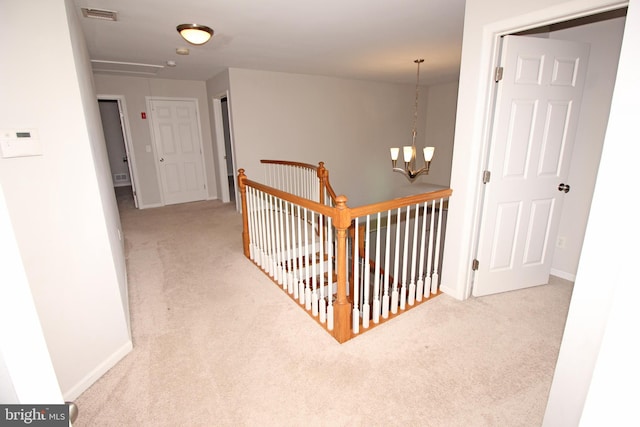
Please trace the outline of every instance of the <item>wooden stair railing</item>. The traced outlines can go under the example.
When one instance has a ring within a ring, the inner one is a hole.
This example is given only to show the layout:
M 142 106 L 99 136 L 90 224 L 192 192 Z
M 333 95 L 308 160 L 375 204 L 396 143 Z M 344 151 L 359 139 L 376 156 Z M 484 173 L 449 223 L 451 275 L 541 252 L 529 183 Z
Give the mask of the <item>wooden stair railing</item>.
M 341 343 L 378 324 L 421 302 L 431 294 L 436 294 L 438 285 L 438 263 L 444 200 L 453 193 L 450 189 L 400 198 L 350 209 L 345 196 L 336 196 L 329 182 L 328 173 L 321 161 L 318 167 L 293 162 L 263 161 L 272 164 L 316 169 L 320 191 L 317 201 L 285 191 L 293 186 L 284 179 L 271 181 L 282 189 L 247 179 L 244 169 L 239 169 L 238 182 L 242 204 L 243 226 L 242 236 L 244 253 L 260 267 L 295 300 L 301 304 Z M 309 244 L 308 236 L 301 234 L 302 211 L 309 212 L 315 227 L 322 231 L 319 243 Z M 303 264 L 313 264 L 313 275 L 326 278 L 327 300 L 323 295 L 324 289 L 320 289 L 321 313 L 327 316 L 318 316 L 316 279 L 301 270 Z M 369 222 L 370 215 L 378 215 L 376 242 L 374 246 L 365 238 L 358 220 Z M 385 259 L 381 261 L 381 216 L 384 212 L 387 218 Z M 389 247 L 392 234 L 396 240 L 396 249 L 393 253 L 394 269 Z M 327 262 L 329 271 L 317 272 L 315 266 Z M 310 281 L 313 286 L 313 310 L 309 310 Z M 404 254 L 398 251 L 401 229 L 403 234 Z M 360 275 L 360 259 L 369 266 Z M 314 251 L 311 255 L 303 252 L 302 247 Z M 367 252 L 375 248 L 375 260 Z M 420 264 L 417 266 L 419 237 Z M 265 263 L 259 259 L 265 256 L 270 260 Z M 265 252 L 259 256 L 253 256 L 255 251 Z M 413 254 L 408 255 L 410 240 Z M 337 289 L 333 296 L 334 276 Z M 315 254 L 317 245 L 323 254 Z M 423 278 L 432 285 L 421 284 Z M 398 265 L 402 258 L 402 273 Z M 373 274 L 374 286 L 369 282 Z M 437 229 L 434 221 L 438 215 Z M 326 191 L 329 200 L 323 198 Z M 426 224 L 430 215 L 430 227 Z M 396 222 L 392 223 L 396 211 Z M 412 264 L 407 266 L 408 258 Z
M 334 206 L 336 201 L 337 196 L 330 183 L 328 170 L 324 166 L 324 162 L 319 162 L 318 166 L 306 163 L 278 160 L 270 160 L 262 159 L 260 163 L 273 169 L 265 169 L 265 183 L 269 186 L 301 196 L 304 194 L 309 198 L 317 201 L 322 204 L 329 204 Z M 317 194 L 318 198 L 313 197 L 313 191 L 290 191 L 293 189 L 300 189 L 292 181 L 301 177 L 294 174 L 288 174 L 284 171 L 296 169 L 303 171 L 312 172 L 318 178 L 318 190 Z

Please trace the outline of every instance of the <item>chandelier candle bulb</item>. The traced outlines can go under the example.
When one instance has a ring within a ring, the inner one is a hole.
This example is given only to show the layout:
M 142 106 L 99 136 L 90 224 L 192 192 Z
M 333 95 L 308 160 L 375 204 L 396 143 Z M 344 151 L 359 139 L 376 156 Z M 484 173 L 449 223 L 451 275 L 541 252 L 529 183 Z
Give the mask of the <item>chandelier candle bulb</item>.
M 423 150 L 423 151 L 425 162 L 429 162 L 432 160 L 434 153 L 435 148 L 433 147 L 425 147 Z
M 414 155 L 414 150 L 412 146 L 404 146 L 403 149 L 403 155 L 405 163 L 410 163 Z

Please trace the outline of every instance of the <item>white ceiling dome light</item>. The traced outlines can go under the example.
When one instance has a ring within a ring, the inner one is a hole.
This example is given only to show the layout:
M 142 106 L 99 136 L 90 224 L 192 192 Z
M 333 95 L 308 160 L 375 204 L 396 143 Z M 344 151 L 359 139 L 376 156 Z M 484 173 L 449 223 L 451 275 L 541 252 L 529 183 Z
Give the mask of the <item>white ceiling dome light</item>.
M 177 30 L 184 39 L 188 42 L 195 45 L 201 45 L 205 43 L 213 36 L 214 32 L 211 28 L 203 25 L 195 24 L 181 24 L 176 27 Z

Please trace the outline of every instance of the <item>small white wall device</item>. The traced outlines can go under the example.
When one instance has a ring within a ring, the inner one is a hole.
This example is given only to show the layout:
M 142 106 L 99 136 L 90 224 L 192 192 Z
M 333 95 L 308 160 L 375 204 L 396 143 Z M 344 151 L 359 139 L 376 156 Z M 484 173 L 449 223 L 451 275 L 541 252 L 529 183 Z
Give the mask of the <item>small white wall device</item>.
M 23 129 L 19 130 L 13 129 L 2 129 L 0 132 L 0 153 L 3 158 L 8 158 L 34 156 L 39 156 L 43 154 L 42 149 L 42 145 L 35 129 Z

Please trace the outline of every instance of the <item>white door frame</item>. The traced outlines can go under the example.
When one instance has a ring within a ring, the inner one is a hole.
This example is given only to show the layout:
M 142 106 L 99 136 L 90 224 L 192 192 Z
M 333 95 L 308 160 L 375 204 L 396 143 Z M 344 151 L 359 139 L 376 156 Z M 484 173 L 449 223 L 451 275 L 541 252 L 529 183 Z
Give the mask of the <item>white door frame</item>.
M 226 155 L 223 124 L 222 108 L 221 103 L 222 97 L 227 99 L 229 127 L 229 132 L 233 169 L 232 173 L 235 178 L 237 167 L 236 163 L 235 148 L 231 115 L 231 102 L 229 90 L 227 90 L 215 96 L 212 100 L 214 116 L 214 127 L 217 149 L 217 155 L 219 176 L 222 202 L 226 203 L 230 202 L 230 197 L 228 185 L 228 172 L 226 161 Z M 240 211 L 240 199 L 237 187 L 235 201 L 237 211 Z
M 205 189 L 205 193 L 209 195 L 208 188 L 206 163 L 204 157 L 204 151 L 201 118 L 199 107 L 199 103 L 197 98 L 176 97 L 150 96 L 146 96 L 145 100 L 147 112 L 151 112 L 148 117 L 148 122 L 151 139 L 151 147 L 153 156 L 155 161 L 154 165 L 158 187 L 160 194 L 161 206 L 166 206 L 162 181 L 158 165 L 159 163 L 159 158 L 157 148 L 157 140 L 155 136 L 153 118 L 152 101 L 182 101 L 193 102 L 195 106 L 200 149 L 200 158 L 202 165 L 203 178 Z
M 128 115 L 126 107 L 125 97 L 122 95 L 117 95 L 97 94 L 97 100 L 104 100 L 117 101 L 120 115 L 125 149 L 128 160 L 128 166 L 131 177 L 132 189 L 134 193 L 134 202 L 136 208 L 140 208 L 139 204 L 141 198 L 140 187 L 137 180 L 137 169 L 134 151 L 132 144 Z
M 623 8 L 629 4 L 626 0 L 612 5 L 595 7 L 576 10 L 576 4 L 563 4 L 556 7 L 542 10 L 535 13 L 515 17 L 489 25 L 484 27 L 484 36 L 482 41 L 483 51 L 487 52 L 486 68 L 480 70 L 481 79 L 487 82 L 484 87 L 485 96 L 484 107 L 481 112 L 482 118 L 480 157 L 475 164 L 475 169 L 468 171 L 469 176 L 475 176 L 480 177 L 488 162 L 493 120 L 496 84 L 492 76 L 500 60 L 501 36 L 517 33 L 552 24 L 568 21 L 575 18 L 584 17 Z M 477 253 L 484 194 L 484 185 L 479 177 L 470 196 L 473 196 L 471 229 L 469 235 L 469 243 L 463 250 L 467 255 L 460 258 L 466 270 L 463 284 L 462 295 L 463 300 L 469 298 L 472 292 L 473 272 L 470 267 Z

